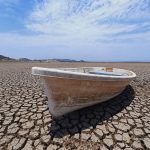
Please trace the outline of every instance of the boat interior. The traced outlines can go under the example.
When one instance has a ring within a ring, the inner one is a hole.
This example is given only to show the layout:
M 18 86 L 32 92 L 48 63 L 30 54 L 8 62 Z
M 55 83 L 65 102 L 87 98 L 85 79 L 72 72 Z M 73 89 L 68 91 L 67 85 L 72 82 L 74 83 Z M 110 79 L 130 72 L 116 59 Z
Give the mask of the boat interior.
M 128 76 L 132 75 L 132 72 L 131 72 L 127 70 L 114 68 L 108 67 L 82 67 L 80 68 L 60 68 L 60 70 L 72 72 L 88 73 L 89 74 L 105 75 L 116 76 Z

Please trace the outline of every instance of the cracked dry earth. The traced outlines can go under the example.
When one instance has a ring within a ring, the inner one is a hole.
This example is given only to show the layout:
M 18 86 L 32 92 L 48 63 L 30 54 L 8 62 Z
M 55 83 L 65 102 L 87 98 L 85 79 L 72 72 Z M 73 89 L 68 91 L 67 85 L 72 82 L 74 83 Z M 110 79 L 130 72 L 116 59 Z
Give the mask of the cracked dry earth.
M 1 63 L 0 64 L 0 150 L 6 149 L 11 150 L 43 150 L 54 150 L 58 149 L 62 150 L 69 149 L 77 149 L 81 150 L 92 149 L 94 150 L 99 149 L 104 150 L 111 149 L 115 150 L 124 149 L 128 150 L 137 149 L 150 149 L 150 75 L 150 63 L 61 63 L 57 62 L 45 63 Z M 54 118 L 49 114 L 47 102 L 47 98 L 44 94 L 42 85 L 39 78 L 31 75 L 31 66 L 52 67 L 99 66 L 111 66 L 133 70 L 137 74 L 137 78 L 118 96 L 106 102 L 73 112 L 57 119 Z

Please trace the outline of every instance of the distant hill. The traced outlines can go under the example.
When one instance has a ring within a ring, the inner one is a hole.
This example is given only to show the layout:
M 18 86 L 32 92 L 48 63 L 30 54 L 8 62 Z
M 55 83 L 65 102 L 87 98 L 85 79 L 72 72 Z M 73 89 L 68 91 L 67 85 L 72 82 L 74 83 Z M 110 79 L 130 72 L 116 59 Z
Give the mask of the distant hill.
M 6 56 L 0 55 L 0 61 L 12 61 L 27 62 L 33 61 L 38 62 L 49 62 L 53 61 L 64 62 L 86 62 L 84 60 L 80 60 L 66 59 L 61 59 L 57 58 L 51 59 L 39 59 L 31 60 L 33 59 L 24 58 L 14 59 Z
M 19 61 L 32 61 L 30 59 L 26 58 L 20 58 Z
M 52 59 L 53 61 L 66 62 L 84 62 L 84 60 L 78 60 L 66 59 Z
M 61 62 L 86 62 L 83 60 L 79 60 L 67 59 L 63 59 L 56 58 L 52 59 L 34 59 L 33 61 L 47 62 L 54 62 L 52 61 Z M 19 60 L 20 60 L 20 59 L 19 58 Z
M 10 61 L 15 60 L 15 59 L 1 55 L 0 56 L 0 61 Z

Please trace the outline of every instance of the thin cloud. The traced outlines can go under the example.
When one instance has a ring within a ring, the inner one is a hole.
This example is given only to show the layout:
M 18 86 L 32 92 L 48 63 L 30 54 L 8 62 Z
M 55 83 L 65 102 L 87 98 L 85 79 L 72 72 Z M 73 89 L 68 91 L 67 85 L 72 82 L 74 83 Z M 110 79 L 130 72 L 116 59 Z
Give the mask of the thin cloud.
M 149 2 L 148 0 L 123 0 L 125 1 L 119 0 L 100 0 L 102 1 L 92 0 L 79 1 L 73 0 L 64 0 L 60 1 L 52 0 L 46 0 L 36 4 L 34 11 L 30 15 L 26 25 L 27 28 L 33 31 L 46 34 L 50 34 L 64 35 L 65 38 L 69 38 L 74 39 L 79 38 L 83 40 L 87 36 L 91 37 L 91 40 L 95 40 L 99 37 L 100 38 L 104 37 L 110 39 L 111 35 L 117 36 L 117 34 L 122 33 L 122 34 L 137 31 L 145 27 L 146 22 L 150 23 L 150 19 Z

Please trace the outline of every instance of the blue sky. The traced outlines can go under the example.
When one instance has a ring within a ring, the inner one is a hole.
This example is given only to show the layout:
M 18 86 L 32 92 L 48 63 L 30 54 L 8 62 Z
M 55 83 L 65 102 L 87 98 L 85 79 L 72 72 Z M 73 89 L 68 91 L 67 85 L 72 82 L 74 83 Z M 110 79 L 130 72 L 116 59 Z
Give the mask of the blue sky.
M 67 58 L 80 60 L 81 59 L 95 61 L 150 61 L 150 0 L 25 0 L 0 0 L 0 54 L 16 58 L 20 58 L 25 57 L 33 59 L 62 58 Z

